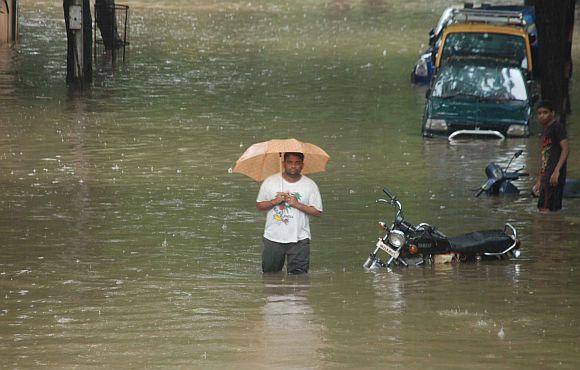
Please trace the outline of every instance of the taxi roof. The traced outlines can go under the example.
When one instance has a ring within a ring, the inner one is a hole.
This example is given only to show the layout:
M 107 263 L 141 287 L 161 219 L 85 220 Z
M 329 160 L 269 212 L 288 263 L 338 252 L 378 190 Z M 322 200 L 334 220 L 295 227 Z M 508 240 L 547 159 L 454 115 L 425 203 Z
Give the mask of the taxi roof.
M 494 33 L 501 34 L 516 35 L 528 38 L 528 34 L 523 28 L 514 26 L 506 25 L 492 25 L 484 23 L 462 23 L 458 24 L 453 24 L 446 27 L 443 33 L 444 36 L 449 33 L 464 32 L 477 33 L 481 32 L 486 33 Z

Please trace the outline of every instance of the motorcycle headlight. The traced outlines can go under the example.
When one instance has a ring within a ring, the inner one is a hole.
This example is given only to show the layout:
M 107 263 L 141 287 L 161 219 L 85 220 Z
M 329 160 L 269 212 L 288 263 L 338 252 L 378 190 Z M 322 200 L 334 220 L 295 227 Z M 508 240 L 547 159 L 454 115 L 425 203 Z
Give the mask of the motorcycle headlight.
M 398 248 L 404 245 L 406 241 L 406 239 L 404 233 L 398 230 L 392 230 L 389 234 L 387 239 L 390 244 L 395 247 Z
M 527 125 L 515 124 L 511 125 L 510 125 L 507 131 L 507 135 L 511 136 L 515 136 L 524 137 L 529 135 L 529 130 Z
M 426 129 L 433 131 L 447 131 L 448 127 L 446 121 L 443 119 L 427 119 L 425 125 Z
M 503 176 L 502 169 L 498 166 L 494 166 L 492 169 L 492 173 L 495 178 L 498 179 L 502 178 Z

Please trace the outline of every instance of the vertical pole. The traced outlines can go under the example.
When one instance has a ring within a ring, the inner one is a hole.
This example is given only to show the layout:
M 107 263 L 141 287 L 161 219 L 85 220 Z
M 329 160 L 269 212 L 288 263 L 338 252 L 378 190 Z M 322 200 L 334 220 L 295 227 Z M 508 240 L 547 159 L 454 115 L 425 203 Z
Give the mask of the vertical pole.
M 574 29 L 575 13 L 575 9 L 576 1 L 570 1 L 568 10 L 566 16 L 566 26 L 565 63 L 565 73 L 564 71 L 565 79 L 564 89 L 565 103 L 563 109 L 567 114 L 571 114 L 571 109 L 570 94 L 569 90 L 570 86 L 570 81 L 572 77 L 572 46 Z
M 532 3 L 535 7 L 536 21 L 538 32 L 538 39 L 540 51 L 537 65 L 539 68 L 542 92 L 542 97 L 553 102 L 560 117 L 560 121 L 565 124 L 570 105 L 569 98 L 569 84 L 571 69 L 571 46 L 574 18 L 575 0 L 536 0 Z
M 124 8 L 125 12 L 124 27 L 123 46 L 123 62 L 125 62 L 125 51 L 127 44 L 127 30 L 128 24 L 127 26 L 128 18 L 128 6 L 127 6 Z
M 86 83 L 91 83 L 92 77 L 92 21 L 90 13 L 90 5 L 89 0 L 63 0 L 63 6 L 67 36 L 67 83 L 79 84 L 82 88 Z
M 95 18 L 93 26 L 93 56 L 95 59 L 95 63 L 96 61 L 96 56 L 97 32 L 96 34 L 97 26 L 97 18 L 98 16 L 97 11 L 97 7 L 95 3 L 94 8 L 94 10 Z
M 79 81 L 83 82 L 84 70 L 84 62 L 83 31 L 82 20 L 83 8 L 83 4 L 81 0 L 73 0 L 73 5 L 79 7 L 76 9 L 80 8 L 80 15 L 79 13 L 81 25 L 79 29 L 73 29 L 74 45 L 74 78 Z
M 116 18 L 115 7 L 114 1 L 108 5 L 109 9 L 110 20 L 109 20 L 111 27 L 111 38 L 112 48 L 111 50 L 112 54 L 112 61 L 113 69 L 115 66 L 117 49 L 116 22 Z
M 15 42 L 17 38 L 18 28 L 18 7 L 17 0 L 12 0 L 12 9 L 11 17 L 12 15 L 11 36 L 11 42 Z
M 5 0 L 0 0 L 0 44 L 7 43 L 11 42 L 12 38 L 11 32 L 12 28 L 13 13 L 13 9 L 11 9 L 12 5 Z

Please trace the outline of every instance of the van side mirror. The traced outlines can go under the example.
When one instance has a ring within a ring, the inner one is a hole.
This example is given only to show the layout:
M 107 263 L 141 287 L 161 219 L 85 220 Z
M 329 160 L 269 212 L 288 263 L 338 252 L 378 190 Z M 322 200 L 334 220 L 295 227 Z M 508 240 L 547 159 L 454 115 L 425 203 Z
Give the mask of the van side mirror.
M 429 38 L 428 36 L 430 46 L 434 46 L 435 40 L 435 34 L 434 29 L 431 29 L 429 32 Z
M 531 101 L 534 102 L 538 100 L 540 96 L 540 86 L 538 82 L 534 80 L 528 80 L 526 83 L 528 88 L 528 92 L 530 95 Z

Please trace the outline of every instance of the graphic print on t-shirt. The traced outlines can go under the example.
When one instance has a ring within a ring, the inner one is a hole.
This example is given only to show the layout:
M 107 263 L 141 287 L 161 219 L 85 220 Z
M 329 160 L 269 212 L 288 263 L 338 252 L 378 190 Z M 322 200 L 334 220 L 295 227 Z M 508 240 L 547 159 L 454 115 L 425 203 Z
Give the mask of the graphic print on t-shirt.
M 274 207 L 274 220 L 278 222 L 283 222 L 284 224 L 288 224 L 288 223 L 293 216 L 290 213 L 290 209 L 292 208 L 288 203 L 284 202 Z M 291 194 L 297 199 L 297 200 L 301 200 L 301 196 L 300 193 L 296 192 Z M 291 195 L 287 192 L 286 194 Z
M 541 159 L 540 174 L 541 176 L 545 176 L 546 172 L 549 162 L 552 146 L 552 138 L 548 137 L 543 137 L 542 139 L 541 150 Z

